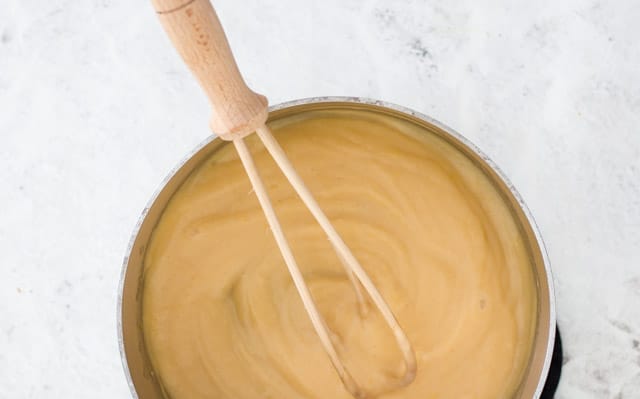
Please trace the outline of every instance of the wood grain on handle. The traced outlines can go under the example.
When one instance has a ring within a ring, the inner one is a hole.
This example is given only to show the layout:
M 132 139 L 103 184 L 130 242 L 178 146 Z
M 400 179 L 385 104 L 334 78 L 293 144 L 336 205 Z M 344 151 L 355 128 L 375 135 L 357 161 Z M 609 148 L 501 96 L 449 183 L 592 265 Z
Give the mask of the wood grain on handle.
M 211 130 L 226 141 L 243 137 L 253 132 L 267 120 L 267 98 L 248 88 L 241 75 L 234 59 L 224 32 L 216 14 L 209 0 L 151 0 L 164 28 L 174 45 L 207 94 L 213 109 L 210 125 Z

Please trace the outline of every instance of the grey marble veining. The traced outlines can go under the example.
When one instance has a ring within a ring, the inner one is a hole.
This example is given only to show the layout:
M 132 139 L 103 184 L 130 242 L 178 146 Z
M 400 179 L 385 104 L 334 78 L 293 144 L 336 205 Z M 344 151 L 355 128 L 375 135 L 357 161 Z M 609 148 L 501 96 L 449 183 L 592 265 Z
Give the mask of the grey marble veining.
M 566 356 L 558 399 L 631 399 L 640 397 L 640 44 L 640 4 L 635 0 L 599 1 L 573 0 L 558 1 L 328 0 L 216 0 L 216 4 L 241 67 L 251 85 L 275 103 L 296 98 L 326 95 L 366 96 L 404 105 L 429 115 L 455 128 L 491 156 L 517 187 L 534 214 L 545 239 L 555 275 L 559 324 L 564 338 Z M 116 344 L 115 299 L 122 257 L 137 217 L 157 185 L 178 160 L 207 135 L 207 101 L 170 46 L 147 1 L 114 0 L 70 1 L 5 0 L 0 8 L 0 320 L 0 398 L 126 398 L 128 394 Z

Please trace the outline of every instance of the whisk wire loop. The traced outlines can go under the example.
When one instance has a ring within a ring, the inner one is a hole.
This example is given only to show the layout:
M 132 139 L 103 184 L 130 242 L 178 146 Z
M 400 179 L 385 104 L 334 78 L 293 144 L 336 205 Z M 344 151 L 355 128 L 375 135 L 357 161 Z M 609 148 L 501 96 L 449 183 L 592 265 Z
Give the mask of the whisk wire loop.
M 360 283 L 381 314 L 391 330 L 403 356 L 405 364 L 405 372 L 397 387 L 406 386 L 414 380 L 417 366 L 414 351 L 405 333 L 399 324 L 390 308 L 370 278 L 337 232 L 308 189 L 267 126 L 263 125 L 256 130 L 258 136 L 296 192 L 326 234 L 343 265 L 354 288 L 361 312 L 367 312 L 366 302 L 360 288 Z M 300 271 L 254 162 L 243 138 L 236 138 L 233 142 L 252 185 L 298 292 L 302 300 L 305 309 L 319 338 L 333 365 L 347 390 L 356 398 L 362 399 L 367 397 L 366 393 L 356 382 L 344 365 L 337 353 L 324 320 L 320 314 Z

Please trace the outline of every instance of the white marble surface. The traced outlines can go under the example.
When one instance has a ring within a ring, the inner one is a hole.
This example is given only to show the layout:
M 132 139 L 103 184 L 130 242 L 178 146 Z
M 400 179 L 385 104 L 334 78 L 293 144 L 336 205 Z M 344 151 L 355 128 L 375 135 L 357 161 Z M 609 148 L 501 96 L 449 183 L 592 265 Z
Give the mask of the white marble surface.
M 219 0 L 215 1 L 246 79 L 275 103 L 296 98 L 324 95 L 366 96 L 401 104 L 426 113 L 460 131 L 487 152 L 508 174 L 529 205 L 546 240 L 555 275 L 559 324 L 565 340 L 566 358 L 558 398 L 640 398 L 640 16 L 638 0 L 488 1 L 403 0 Z M 128 398 L 116 342 L 116 294 L 122 258 L 132 229 L 144 205 L 163 177 L 193 146 L 207 136 L 208 109 L 204 97 L 168 43 L 147 1 L 107 0 L 4 0 L 0 9 L 0 339 L 0 398 Z

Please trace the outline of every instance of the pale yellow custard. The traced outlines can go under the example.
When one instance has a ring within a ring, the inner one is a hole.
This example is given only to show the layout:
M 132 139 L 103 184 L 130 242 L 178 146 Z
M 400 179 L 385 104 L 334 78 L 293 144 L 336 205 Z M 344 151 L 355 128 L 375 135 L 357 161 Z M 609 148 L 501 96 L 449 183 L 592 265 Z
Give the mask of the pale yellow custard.
M 284 229 L 318 307 L 335 336 L 338 352 L 357 381 L 371 396 L 389 399 L 485 399 L 512 398 L 522 378 L 532 349 L 537 303 L 532 261 L 510 208 L 480 168 L 447 142 L 412 123 L 368 111 L 311 111 L 299 117 L 280 119 L 271 124 L 274 134 L 332 222 L 381 291 L 414 346 L 418 364 L 417 378 L 409 387 L 388 390 L 404 374 L 402 357 L 388 328 L 374 308 L 365 319 L 359 315 L 354 291 L 327 238 L 254 135 L 248 141 Z M 225 144 L 193 172 L 169 203 L 154 232 L 145 259 L 143 302 L 143 327 L 146 346 L 155 372 L 170 399 L 222 398 L 227 399 L 293 398 L 350 399 L 316 336 L 233 146 Z

